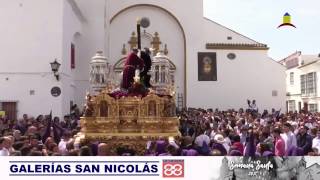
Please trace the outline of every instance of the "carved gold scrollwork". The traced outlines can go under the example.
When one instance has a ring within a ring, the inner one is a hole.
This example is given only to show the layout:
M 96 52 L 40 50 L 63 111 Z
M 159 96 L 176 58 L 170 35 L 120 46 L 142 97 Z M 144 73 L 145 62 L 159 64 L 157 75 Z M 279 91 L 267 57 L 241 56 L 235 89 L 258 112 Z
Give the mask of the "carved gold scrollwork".
M 99 111 L 100 109 L 99 114 L 100 112 L 100 117 L 108 117 L 108 108 L 109 110 L 108 106 L 108 102 L 104 100 L 100 101 L 100 106 Z
M 154 140 L 160 137 L 167 137 L 172 136 L 176 137 L 180 136 L 178 129 L 179 122 L 177 117 L 174 117 L 171 110 L 174 105 L 174 98 L 168 96 L 161 97 L 151 92 L 145 97 L 123 97 L 119 99 L 114 99 L 105 92 L 103 92 L 91 99 L 90 103 L 93 105 L 94 116 L 90 117 L 81 117 L 81 130 L 86 140 L 98 140 L 101 142 L 105 142 L 111 147 L 112 153 L 118 147 L 125 145 L 135 150 L 138 154 L 142 155 L 144 153 L 146 142 L 149 140 Z

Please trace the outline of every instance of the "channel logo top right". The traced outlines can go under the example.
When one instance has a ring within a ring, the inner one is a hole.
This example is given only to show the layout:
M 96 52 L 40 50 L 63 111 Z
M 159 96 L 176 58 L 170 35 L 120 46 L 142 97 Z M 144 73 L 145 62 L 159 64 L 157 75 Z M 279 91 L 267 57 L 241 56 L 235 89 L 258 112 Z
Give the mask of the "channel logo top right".
M 296 28 L 296 26 L 295 25 L 291 23 L 291 17 L 289 13 L 287 13 L 289 12 L 285 13 L 283 17 L 283 21 L 282 24 L 279 25 L 278 28 L 283 27 L 292 27 Z

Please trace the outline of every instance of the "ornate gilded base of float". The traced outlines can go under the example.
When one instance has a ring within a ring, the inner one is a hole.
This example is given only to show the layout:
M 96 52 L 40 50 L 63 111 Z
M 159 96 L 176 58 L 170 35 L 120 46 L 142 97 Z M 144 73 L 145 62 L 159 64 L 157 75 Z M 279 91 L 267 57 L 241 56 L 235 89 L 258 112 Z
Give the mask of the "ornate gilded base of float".
M 144 155 L 146 150 L 148 140 L 149 141 L 155 141 L 159 139 L 159 138 L 168 139 L 169 137 L 173 137 L 177 138 L 181 135 L 177 133 L 148 133 L 150 134 L 142 133 L 123 134 L 119 133 L 109 134 L 90 133 L 84 135 L 84 140 L 87 141 L 97 141 L 106 143 L 108 146 L 110 156 L 111 155 L 117 155 L 117 149 L 119 148 L 123 148 L 135 151 L 135 155 Z
M 171 96 L 157 95 L 151 92 L 144 97 L 138 96 L 131 96 L 113 97 L 108 93 L 103 90 L 100 94 L 94 97 L 87 97 L 87 112 L 84 117 L 81 118 L 81 129 L 84 139 L 88 141 L 97 141 L 106 143 L 110 148 L 112 155 L 116 155 L 116 149 L 119 147 L 126 147 L 135 151 L 137 155 L 143 155 L 146 149 L 147 141 L 154 140 L 161 138 L 175 137 L 176 138 L 180 136 L 179 128 L 179 121 L 175 114 L 175 98 Z

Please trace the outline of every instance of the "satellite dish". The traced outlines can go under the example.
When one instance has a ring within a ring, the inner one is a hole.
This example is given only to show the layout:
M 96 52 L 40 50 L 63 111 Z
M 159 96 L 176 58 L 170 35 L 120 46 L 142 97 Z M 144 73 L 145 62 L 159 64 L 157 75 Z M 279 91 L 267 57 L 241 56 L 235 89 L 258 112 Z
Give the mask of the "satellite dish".
M 140 22 L 140 25 L 144 28 L 146 28 L 150 26 L 150 22 L 149 18 L 145 17 L 143 17 Z

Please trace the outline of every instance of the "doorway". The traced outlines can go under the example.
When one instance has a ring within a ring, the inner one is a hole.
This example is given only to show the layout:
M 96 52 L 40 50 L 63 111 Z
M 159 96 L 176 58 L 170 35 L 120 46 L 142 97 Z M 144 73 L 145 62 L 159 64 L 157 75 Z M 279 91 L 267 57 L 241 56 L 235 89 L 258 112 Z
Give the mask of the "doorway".
M 1 108 L 2 106 L 1 110 L 4 111 L 5 111 L 5 113 L 8 119 L 11 120 L 17 120 L 17 103 L 15 102 L 0 102 L 1 104 Z
M 308 112 L 308 103 L 304 103 L 304 104 L 303 108 L 304 112 Z

